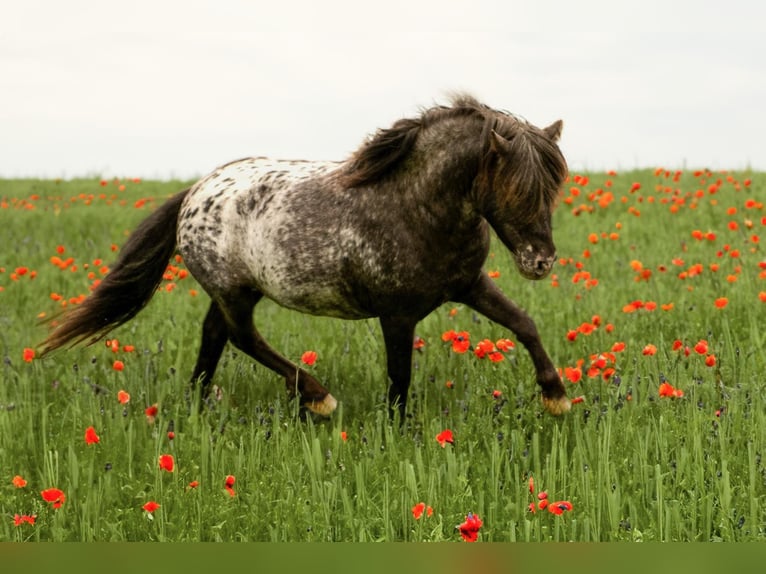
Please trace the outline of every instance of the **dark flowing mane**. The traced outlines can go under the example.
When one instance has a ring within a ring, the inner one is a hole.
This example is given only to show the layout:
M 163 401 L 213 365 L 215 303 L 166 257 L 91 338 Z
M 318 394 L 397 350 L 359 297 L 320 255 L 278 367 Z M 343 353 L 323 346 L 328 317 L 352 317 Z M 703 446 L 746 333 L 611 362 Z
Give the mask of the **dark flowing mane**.
M 393 170 L 412 151 L 421 130 L 446 119 L 476 115 L 484 117 L 491 109 L 468 95 L 460 95 L 452 98 L 452 106 L 437 106 L 424 110 L 419 117 L 399 119 L 389 128 L 377 130 L 348 160 L 348 167 L 343 176 L 343 184 L 348 187 L 357 187 L 375 183 Z
M 511 164 L 507 174 L 508 190 L 500 199 L 501 203 L 518 203 L 518 215 L 523 219 L 532 219 L 543 209 L 552 207 L 558 195 L 558 189 L 568 173 L 566 163 L 555 141 L 545 131 L 510 113 L 493 109 L 478 101 L 470 95 L 461 94 L 453 97 L 449 106 L 440 105 L 424 110 L 419 117 L 400 119 L 389 128 L 377 130 L 350 158 L 342 178 L 342 184 L 348 187 L 358 187 L 373 184 L 393 172 L 412 151 L 422 131 L 442 121 L 464 117 L 475 117 L 483 120 L 483 129 L 477 136 L 482 142 L 482 156 L 486 159 L 489 155 L 490 132 L 494 131 L 510 142 Z

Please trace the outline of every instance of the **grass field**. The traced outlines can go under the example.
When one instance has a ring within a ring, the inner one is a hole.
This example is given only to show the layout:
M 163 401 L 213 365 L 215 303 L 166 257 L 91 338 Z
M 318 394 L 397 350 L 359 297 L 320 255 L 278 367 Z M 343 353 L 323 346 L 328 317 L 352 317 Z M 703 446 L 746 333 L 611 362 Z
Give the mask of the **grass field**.
M 560 260 L 551 277 L 538 283 L 521 279 L 504 249 L 497 243 L 486 267 L 501 287 L 535 318 L 545 345 L 577 401 L 570 414 L 557 418 L 543 413 L 530 360 L 521 346 L 479 359 L 474 350 L 480 342 L 514 337 L 466 308 L 446 305 L 421 322 L 407 419 L 401 428 L 388 422 L 383 343 L 375 321 L 345 322 L 296 314 L 264 301 L 256 310 L 256 324 L 275 347 L 298 363 L 306 350 L 318 353 L 311 370 L 341 402 L 332 419 L 306 419 L 286 397 L 282 380 L 229 346 L 215 377 L 221 399 L 212 410 L 190 413 L 185 399 L 208 298 L 178 260 L 172 260 L 157 296 L 137 318 L 110 334 L 110 340 L 39 359 L 34 352 L 47 331 L 41 321 L 82 300 L 105 273 L 130 230 L 164 199 L 190 183 L 131 180 L 0 181 L 0 541 L 459 541 L 469 514 L 480 541 L 762 541 L 766 534 L 766 411 L 762 319 L 766 310 L 766 261 L 760 239 L 766 229 L 766 174 L 654 171 L 572 174 L 553 221 Z M 442 335 L 452 330 L 469 332 L 471 347 L 459 354 Z M 436 441 L 449 429 L 453 443 Z

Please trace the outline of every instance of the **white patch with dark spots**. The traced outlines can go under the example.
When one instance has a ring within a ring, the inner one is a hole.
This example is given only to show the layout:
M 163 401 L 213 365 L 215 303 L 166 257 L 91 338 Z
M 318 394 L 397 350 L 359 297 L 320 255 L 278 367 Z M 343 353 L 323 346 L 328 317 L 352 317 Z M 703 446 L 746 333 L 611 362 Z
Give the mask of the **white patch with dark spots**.
M 362 310 L 355 307 L 344 290 L 344 266 L 354 243 L 359 241 L 355 231 L 344 226 L 338 218 L 329 221 L 321 212 L 322 192 L 327 201 L 333 201 L 332 193 L 342 193 L 325 182 L 320 185 L 323 177 L 330 176 L 340 164 L 332 162 L 287 161 L 253 158 L 227 164 L 200 181 L 190 191 L 181 212 L 178 228 L 178 248 L 191 272 L 211 294 L 224 293 L 238 287 L 252 287 L 284 306 L 310 313 L 349 318 L 367 316 Z

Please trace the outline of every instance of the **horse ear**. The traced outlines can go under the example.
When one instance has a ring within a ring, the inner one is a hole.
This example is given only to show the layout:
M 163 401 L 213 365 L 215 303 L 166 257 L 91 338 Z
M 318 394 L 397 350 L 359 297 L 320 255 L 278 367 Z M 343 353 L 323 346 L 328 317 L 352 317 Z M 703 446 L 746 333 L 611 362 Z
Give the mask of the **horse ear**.
M 492 152 L 498 153 L 502 153 L 506 154 L 510 153 L 511 146 L 509 140 L 498 134 L 495 130 L 491 130 L 490 139 L 490 148 Z
M 563 120 L 558 120 L 543 130 L 547 137 L 556 143 L 558 141 L 561 135 L 563 127 Z

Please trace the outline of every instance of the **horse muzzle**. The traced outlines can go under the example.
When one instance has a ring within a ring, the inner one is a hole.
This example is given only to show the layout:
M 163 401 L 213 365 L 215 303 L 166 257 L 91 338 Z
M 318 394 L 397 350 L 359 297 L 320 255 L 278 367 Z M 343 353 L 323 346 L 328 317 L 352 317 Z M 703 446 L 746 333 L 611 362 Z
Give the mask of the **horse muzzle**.
M 530 252 L 524 252 L 520 254 L 515 254 L 515 260 L 519 271 L 521 275 L 530 280 L 538 280 L 543 279 L 548 276 L 551 271 L 556 260 L 555 254 L 549 256 L 538 254 L 534 254 Z

